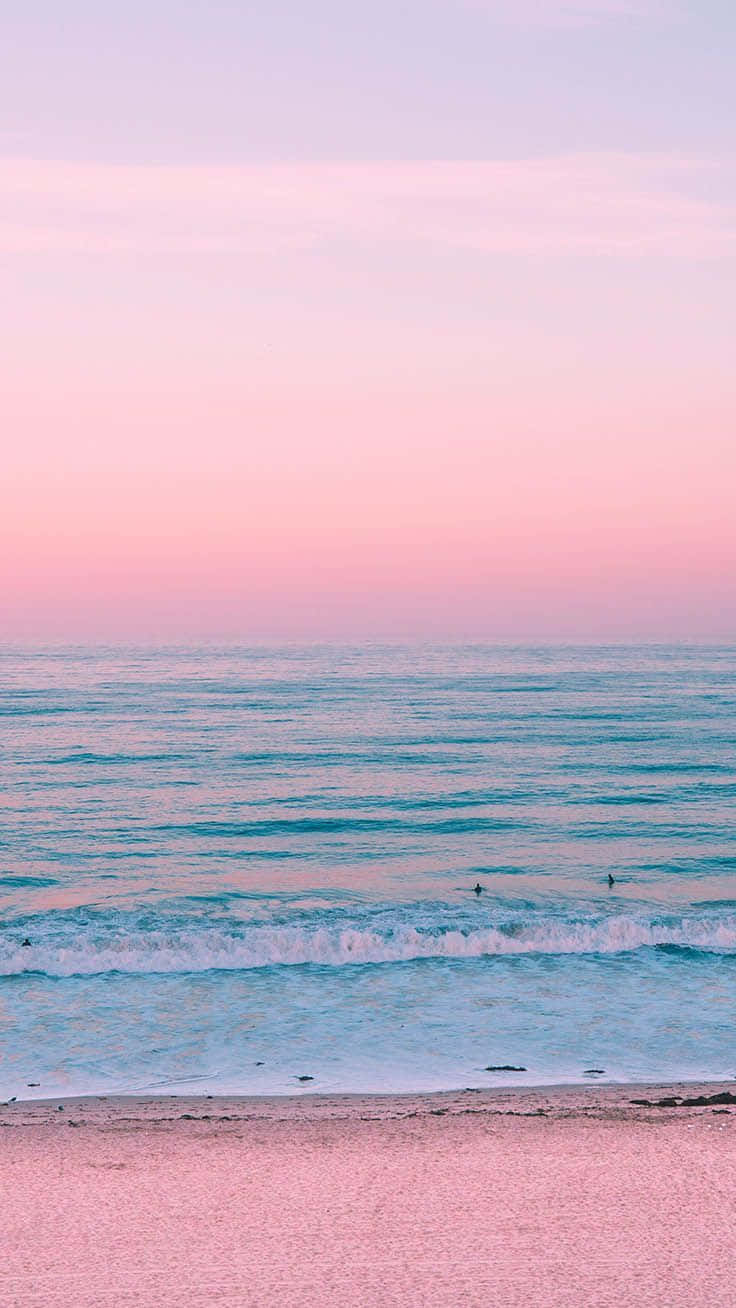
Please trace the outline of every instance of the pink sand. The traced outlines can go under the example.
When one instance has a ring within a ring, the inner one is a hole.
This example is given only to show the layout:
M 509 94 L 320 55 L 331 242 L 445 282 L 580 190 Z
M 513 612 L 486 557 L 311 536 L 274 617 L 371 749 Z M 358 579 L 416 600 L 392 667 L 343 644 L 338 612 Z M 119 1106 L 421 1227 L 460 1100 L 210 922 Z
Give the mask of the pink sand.
M 736 1302 L 736 1113 L 727 1109 L 635 1109 L 627 1103 L 637 1090 L 597 1089 L 379 1098 L 79 1100 L 65 1104 L 16 1104 L 0 1109 L 0 1302 L 4 1308 L 169 1308 L 316 1305 L 522 1305 L 526 1308 L 646 1308 L 731 1308 Z

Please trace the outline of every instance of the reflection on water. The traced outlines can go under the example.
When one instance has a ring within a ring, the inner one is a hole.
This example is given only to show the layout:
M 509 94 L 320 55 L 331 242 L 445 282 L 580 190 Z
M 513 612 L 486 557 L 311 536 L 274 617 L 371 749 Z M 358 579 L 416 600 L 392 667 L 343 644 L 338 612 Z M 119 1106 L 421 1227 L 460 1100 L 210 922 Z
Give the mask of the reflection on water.
M 309 1088 L 407 1089 L 494 1083 L 489 1063 L 523 1064 L 518 1081 L 577 1079 L 592 1065 L 617 1078 L 736 1075 L 731 1019 L 736 995 L 736 713 L 732 648 L 468 647 L 6 650 L 0 654 L 0 1094 L 171 1087 L 283 1092 L 297 1088 L 300 1071 L 315 1077 Z

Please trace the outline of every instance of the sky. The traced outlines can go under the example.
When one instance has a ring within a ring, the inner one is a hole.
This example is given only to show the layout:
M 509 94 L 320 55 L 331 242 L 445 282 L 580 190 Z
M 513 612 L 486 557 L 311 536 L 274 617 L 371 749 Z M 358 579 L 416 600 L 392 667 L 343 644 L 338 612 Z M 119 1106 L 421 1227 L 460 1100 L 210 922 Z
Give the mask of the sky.
M 28 0 L 5 18 L 0 63 L 0 640 L 643 639 L 736 639 L 735 123 L 736 10 L 725 0 L 276 0 L 239 2 Z

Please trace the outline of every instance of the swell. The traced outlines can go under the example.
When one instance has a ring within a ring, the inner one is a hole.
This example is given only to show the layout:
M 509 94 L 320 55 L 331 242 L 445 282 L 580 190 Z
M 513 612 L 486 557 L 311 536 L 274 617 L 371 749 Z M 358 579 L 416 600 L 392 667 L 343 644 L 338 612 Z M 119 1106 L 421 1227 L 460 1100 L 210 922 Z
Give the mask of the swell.
M 232 930 L 188 926 L 177 930 L 137 930 L 117 933 L 82 930 L 73 937 L 34 941 L 24 948 L 18 939 L 0 941 L 0 976 L 10 977 L 30 973 L 61 977 L 122 973 L 198 973 L 211 970 L 246 970 L 277 966 L 314 965 L 330 967 L 400 963 L 424 959 L 471 959 L 525 955 L 614 954 L 661 947 L 729 952 L 736 949 L 736 914 L 720 918 L 704 917 L 655 922 L 627 915 L 575 922 L 547 918 L 468 930 L 445 927 L 426 929 L 406 924 L 382 930 L 364 926 L 261 925 Z
M 150 829 L 159 833 L 206 838 L 239 838 L 318 834 L 373 833 L 388 832 L 426 832 L 442 834 L 482 832 L 492 832 L 525 827 L 527 823 L 510 818 L 475 816 L 477 817 L 439 819 L 434 821 L 409 820 L 391 817 L 371 818 L 357 818 L 353 816 L 307 816 L 296 818 L 280 818 L 253 820 L 248 822 L 204 820 L 186 823 L 161 825 Z

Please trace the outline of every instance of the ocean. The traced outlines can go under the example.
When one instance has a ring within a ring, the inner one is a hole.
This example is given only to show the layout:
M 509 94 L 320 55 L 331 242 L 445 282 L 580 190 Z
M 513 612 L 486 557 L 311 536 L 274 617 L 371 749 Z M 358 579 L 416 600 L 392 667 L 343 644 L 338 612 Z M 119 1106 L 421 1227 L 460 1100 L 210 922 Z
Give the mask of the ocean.
M 0 659 L 0 1097 L 149 1092 L 278 1094 L 350 1091 L 398 1091 L 582 1082 L 736 1077 L 736 649 L 710 647 L 473 644 L 166 648 L 3 648 Z

